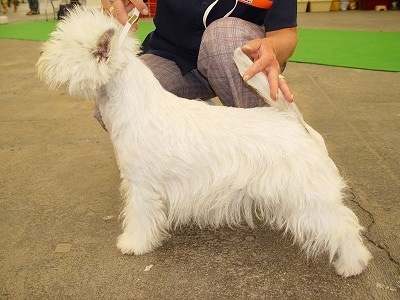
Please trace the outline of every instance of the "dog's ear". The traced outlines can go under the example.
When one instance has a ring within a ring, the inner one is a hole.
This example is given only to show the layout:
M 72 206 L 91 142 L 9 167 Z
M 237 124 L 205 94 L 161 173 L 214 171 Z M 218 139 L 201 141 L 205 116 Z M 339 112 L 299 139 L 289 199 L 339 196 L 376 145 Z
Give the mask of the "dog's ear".
M 104 32 L 99 38 L 97 42 L 96 47 L 93 51 L 92 53 L 97 61 L 102 61 L 102 60 L 106 61 L 108 59 L 111 45 L 112 38 L 114 37 L 115 33 L 115 29 L 111 28 Z

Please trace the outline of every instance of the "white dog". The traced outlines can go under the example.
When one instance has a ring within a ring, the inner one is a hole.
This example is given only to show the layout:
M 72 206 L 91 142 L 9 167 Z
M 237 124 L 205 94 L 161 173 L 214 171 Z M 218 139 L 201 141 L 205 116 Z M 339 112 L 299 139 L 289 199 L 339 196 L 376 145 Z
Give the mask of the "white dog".
M 308 133 L 292 111 L 271 107 L 248 109 L 215 106 L 180 98 L 164 90 L 148 68 L 135 54 L 139 52 L 138 42 L 130 36 L 120 43 L 122 28 L 116 20 L 99 10 L 78 8 L 61 21 L 49 41 L 44 44 L 41 56 L 37 64 L 40 77 L 52 88 L 64 87 L 73 95 L 97 98 L 104 122 L 110 134 L 121 175 L 125 207 L 123 211 L 123 232 L 116 245 L 125 254 L 144 254 L 160 246 L 170 230 L 179 225 L 194 222 L 200 226 L 210 225 L 216 227 L 223 225 L 233 226 L 246 223 L 253 228 L 254 216 L 275 227 L 291 233 L 295 241 L 311 256 L 327 250 L 337 273 L 345 277 L 361 273 L 371 257 L 360 236 L 361 227 L 354 213 L 342 203 L 345 184 L 334 164 L 329 157 L 322 137 L 307 125 Z M 252 63 L 238 50 L 236 60 L 240 64 Z M 268 90 L 260 90 L 261 94 L 268 95 Z

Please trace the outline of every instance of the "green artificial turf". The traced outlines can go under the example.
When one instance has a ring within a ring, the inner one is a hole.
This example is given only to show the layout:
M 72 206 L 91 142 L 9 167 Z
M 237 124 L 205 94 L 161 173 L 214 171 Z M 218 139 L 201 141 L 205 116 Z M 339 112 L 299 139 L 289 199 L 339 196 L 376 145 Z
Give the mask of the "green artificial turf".
M 52 31 L 54 31 L 57 25 L 58 21 L 52 20 L 46 21 L 44 20 L 42 21 L 25 22 L 19 23 L 15 23 L 0 25 L 0 39 L 14 39 L 23 40 L 40 41 L 44 41 L 48 40 Z M 137 38 L 141 41 L 143 41 L 147 34 L 153 30 L 154 30 L 154 25 L 151 19 L 143 19 L 138 21 L 139 29 L 136 33 Z
M 290 60 L 295 62 L 319 64 L 372 70 L 393 71 L 400 71 L 400 32 L 378 32 L 358 31 L 336 30 L 308 29 L 298 29 L 299 40 L 299 44 L 294 54 Z
M 50 34 L 56 27 L 57 21 L 53 20 L 47 21 L 38 21 L 17 23 L 13 23 L 0 25 L 0 39 L 14 39 L 23 40 L 40 41 L 44 41 L 48 39 Z
M 290 60 L 294 62 L 318 64 L 334 66 L 355 68 L 372 70 L 393 71 L 400 71 L 400 32 L 379 32 L 336 30 L 310 29 L 299 28 L 298 32 L 299 36 L 299 44 L 294 54 Z M 49 38 L 50 34 L 56 27 L 57 21 L 51 20 L 49 21 L 38 21 L 0 25 L 0 39 L 14 39 L 38 41 L 45 41 Z M 141 19 L 139 22 L 139 30 L 135 33 L 139 40 L 143 41 L 147 34 L 155 28 L 152 19 Z

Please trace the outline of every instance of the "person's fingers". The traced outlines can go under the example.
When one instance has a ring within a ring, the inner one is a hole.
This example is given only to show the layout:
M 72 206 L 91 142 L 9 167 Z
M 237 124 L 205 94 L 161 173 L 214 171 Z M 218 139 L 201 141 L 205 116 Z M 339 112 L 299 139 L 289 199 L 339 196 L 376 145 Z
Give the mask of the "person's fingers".
M 276 60 L 273 54 L 265 54 L 259 57 L 255 53 L 255 52 L 249 52 L 253 54 L 253 55 L 250 54 L 255 60 L 251 67 L 243 74 L 243 79 L 246 81 L 253 77 L 255 75 L 260 72 L 264 72 L 267 77 L 270 89 L 270 95 L 273 100 L 277 100 L 277 97 L 279 86 L 278 76 L 280 72 L 279 65 Z
M 267 56 L 261 56 L 263 57 L 255 58 L 253 65 L 252 63 L 252 65 L 243 75 L 244 80 L 246 81 L 253 77 L 255 75 L 260 72 L 265 72 L 267 67 L 270 66 L 271 62 L 271 58 Z
M 261 39 L 256 39 L 248 42 L 241 48 L 243 52 L 254 60 L 253 64 L 243 75 L 243 79 L 246 81 L 253 77 L 255 75 L 260 72 L 264 72 L 267 77 L 270 89 L 270 96 L 273 100 L 277 100 L 279 88 L 288 102 L 293 102 L 293 96 L 284 78 L 280 73 L 280 67 L 275 55 L 273 51 L 266 51 L 267 48 L 263 48 Z
M 273 69 L 268 72 L 267 77 L 270 89 L 270 97 L 274 100 L 276 101 L 278 96 L 279 84 L 279 73 L 277 70 Z
M 242 52 L 251 57 L 255 58 L 254 56 L 261 47 L 261 39 L 253 39 L 255 40 L 251 40 L 241 47 Z
M 125 25 L 130 18 L 128 14 L 130 12 L 136 7 L 141 14 L 146 15 L 149 13 L 147 5 L 141 0 L 102 0 L 102 4 L 104 9 L 114 16 L 122 25 Z M 138 25 L 133 23 L 130 30 L 138 30 Z
M 257 40 L 251 40 L 242 47 L 242 52 L 248 56 L 253 59 L 254 63 L 253 64 L 243 75 L 244 80 L 246 81 L 253 77 L 253 76 L 259 72 L 263 71 L 268 63 L 265 57 L 260 58 L 260 54 L 259 51 L 261 43 Z
M 102 0 L 102 2 L 103 8 L 116 18 L 122 25 L 125 25 L 128 19 L 128 15 L 126 9 L 125 11 L 125 6 L 122 0 Z
M 133 5 L 133 6 L 137 8 L 141 14 L 146 15 L 150 14 L 149 13 L 149 10 L 147 5 L 141 0 L 130 0 L 130 1 Z
M 131 25 L 130 30 L 132 31 L 136 31 L 138 28 L 137 21 L 139 17 L 139 13 L 136 11 L 134 11 L 135 7 L 131 1 L 129 0 L 122 0 L 124 7 L 124 8 L 128 15 L 128 21 Z M 133 13 L 135 13 L 135 16 L 132 16 Z M 126 22 L 122 24 L 125 25 L 126 23 Z
M 294 100 L 293 94 L 291 92 L 283 75 L 279 75 L 278 78 L 278 84 L 279 88 L 281 91 L 286 100 L 286 101 L 291 102 L 295 101 Z

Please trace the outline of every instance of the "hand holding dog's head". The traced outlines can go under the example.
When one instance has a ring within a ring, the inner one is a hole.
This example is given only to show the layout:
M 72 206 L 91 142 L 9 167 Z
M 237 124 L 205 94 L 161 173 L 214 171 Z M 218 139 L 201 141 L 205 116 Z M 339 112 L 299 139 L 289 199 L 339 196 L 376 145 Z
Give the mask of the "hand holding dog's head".
M 65 88 L 69 94 L 87 98 L 96 96 L 100 88 L 104 85 L 125 65 L 128 56 L 136 55 L 139 49 L 137 41 L 132 38 L 128 38 L 120 45 L 118 40 L 122 27 L 117 20 L 98 9 L 91 9 L 78 6 L 70 12 L 66 18 L 60 22 L 48 41 L 43 45 L 41 55 L 37 63 L 39 76 L 51 89 Z

